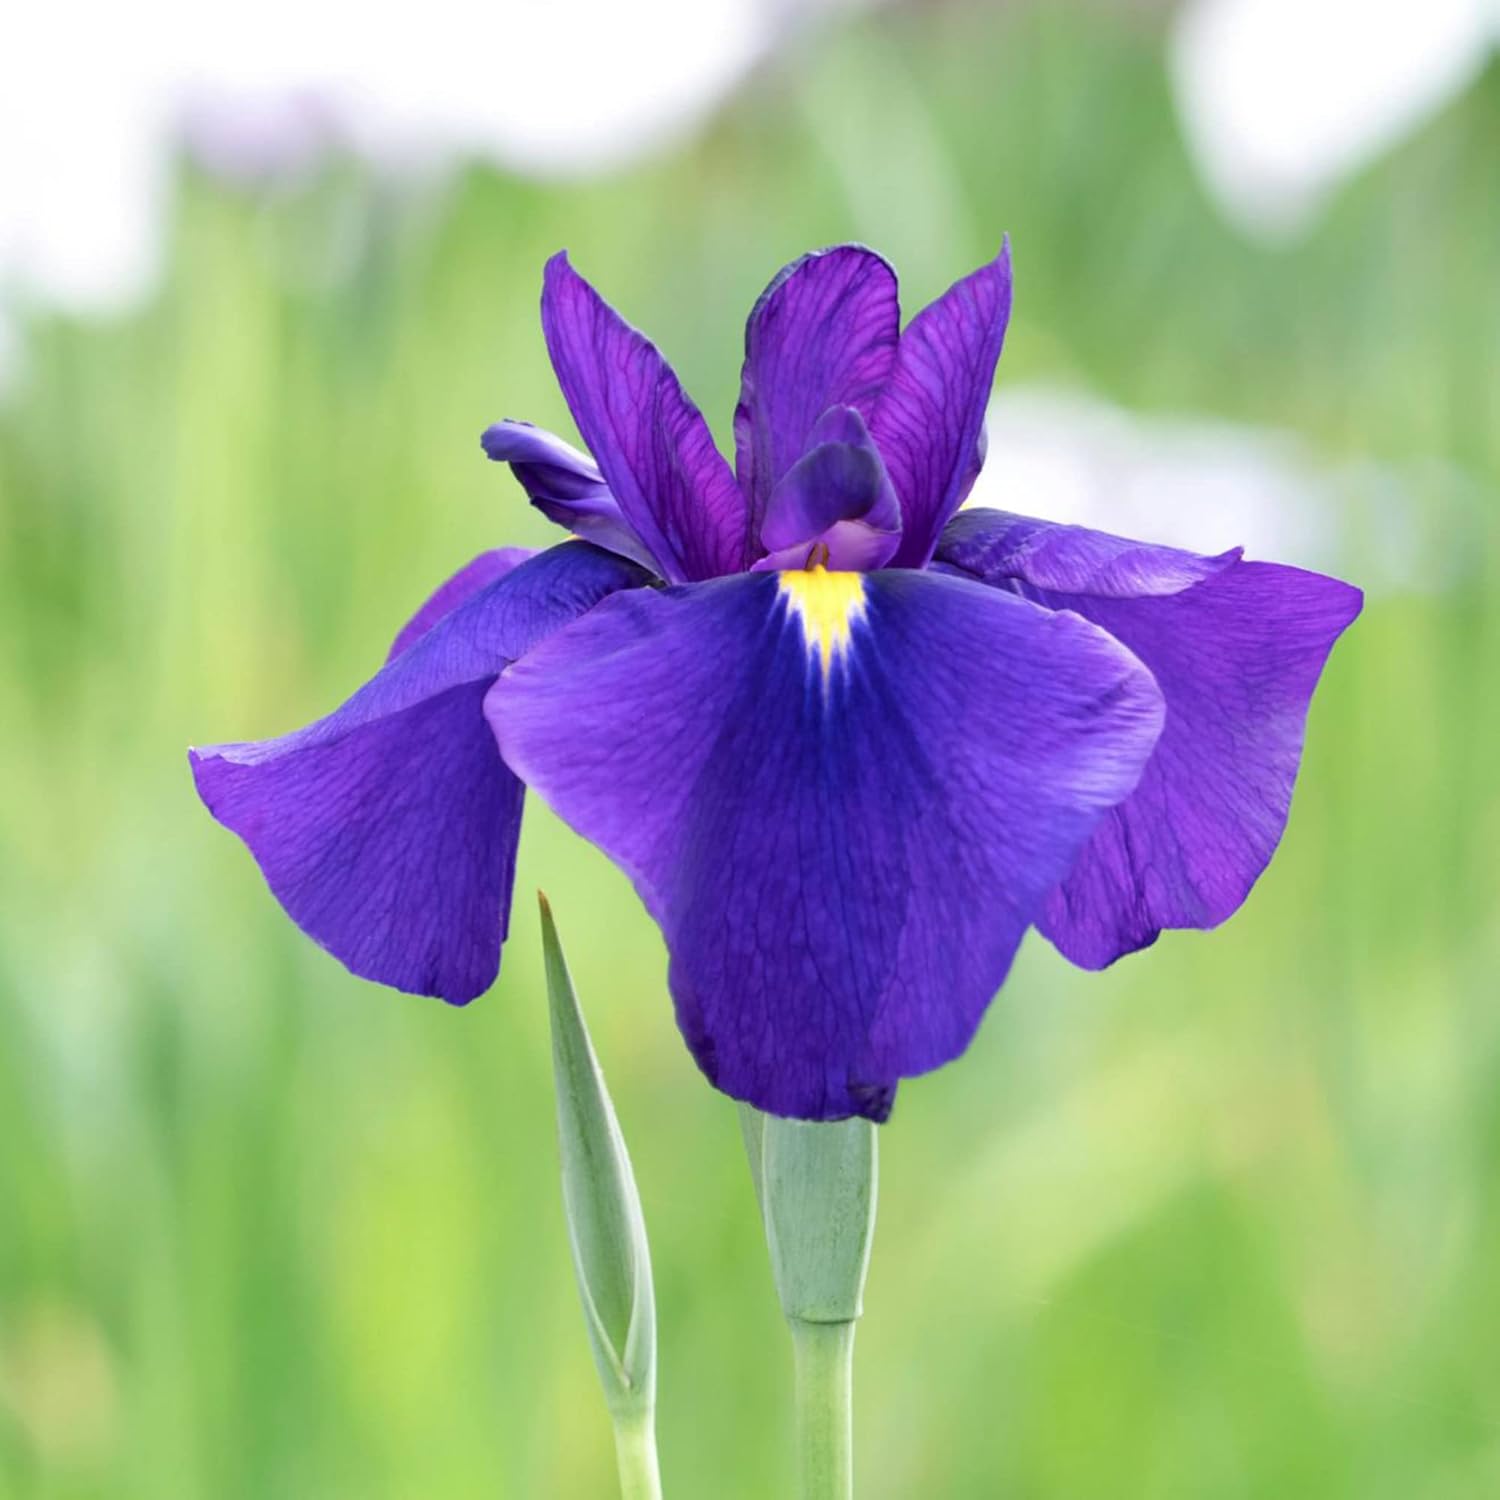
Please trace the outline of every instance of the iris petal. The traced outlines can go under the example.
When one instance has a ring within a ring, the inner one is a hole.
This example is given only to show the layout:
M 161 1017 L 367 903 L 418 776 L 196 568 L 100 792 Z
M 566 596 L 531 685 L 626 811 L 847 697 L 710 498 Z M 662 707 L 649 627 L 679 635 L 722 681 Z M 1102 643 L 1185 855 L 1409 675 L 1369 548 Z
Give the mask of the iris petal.
M 749 561 L 745 502 L 701 415 L 654 344 L 628 325 L 559 254 L 546 267 L 542 305 L 543 332 L 558 380 L 579 429 L 628 525 L 647 547 L 663 577 L 673 581 L 696 580 L 738 571 Z
M 932 1068 L 962 1052 L 1008 968 L 1017 945 L 1104 810 L 1130 792 L 1160 729 L 1160 695 L 1142 665 L 1097 628 L 971 582 L 909 572 L 756 574 L 692 587 L 617 595 L 506 669 L 485 707 L 507 763 L 572 825 L 625 868 L 666 936 L 679 1024 L 698 1062 L 718 1088 L 776 1113 L 812 1118 L 886 1114 L 898 1078 Z
M 760 535 L 768 554 L 754 565 L 757 572 L 804 567 L 812 555 L 821 555 L 828 569 L 870 571 L 883 566 L 897 550 L 902 523 L 898 500 L 878 451 L 856 409 L 850 407 L 831 407 L 813 428 L 807 451 L 781 478 L 772 493 Z
M 396 657 L 472 595 L 503 577 L 535 554 L 531 549 L 512 547 L 492 550 L 481 554 L 439 586 L 397 634 L 388 653 L 387 662 Z
M 656 571 L 655 559 L 627 521 L 593 460 L 557 436 L 524 421 L 505 420 L 488 427 L 480 440 L 489 459 L 507 463 L 533 505 L 551 520 L 587 540 Z
M 937 558 L 992 583 L 1012 578 L 1035 588 L 1107 598 L 1129 598 L 1176 594 L 1221 572 L 1240 560 L 1242 548 L 1207 556 L 1172 547 L 1137 541 L 1074 525 L 1059 524 L 990 509 L 976 508 L 958 512 L 943 530 Z
M 568 542 L 486 581 L 482 558 L 443 587 L 411 624 L 428 617 L 428 625 L 340 709 L 300 731 L 264 742 L 217 745 L 189 752 L 198 793 L 216 818 L 246 841 L 276 897 L 299 926 L 356 974 L 405 990 L 464 1004 L 494 981 L 506 924 L 521 811 L 522 786 L 500 760 L 482 714 L 483 697 L 503 665 L 616 589 L 639 584 L 646 576 L 636 565 L 582 543 Z
M 1011 267 L 1008 240 L 995 260 L 961 280 L 916 316 L 902 333 L 893 372 L 882 393 L 871 426 L 902 504 L 905 526 L 895 565 L 920 568 L 928 562 L 942 527 L 970 491 L 983 461 L 984 417 L 1008 321 L 1011 301 Z
M 1165 697 L 1168 718 L 1160 741 L 1134 793 L 1101 821 L 1074 869 L 1049 900 L 1039 926 L 1066 956 L 1083 967 L 1099 968 L 1152 943 L 1164 928 L 1212 928 L 1237 910 L 1268 863 L 1285 829 L 1311 698 L 1333 644 L 1362 607 L 1360 590 L 1322 575 L 1276 564 L 1240 561 L 1237 551 L 1213 558 L 994 512 L 976 511 L 954 518 L 936 558 L 1052 608 L 1076 612 L 1108 631 L 1151 669 Z
M 831 405 L 851 406 L 868 422 L 894 359 L 900 330 L 896 275 L 884 258 L 862 246 L 844 245 L 804 256 L 781 271 L 758 300 L 748 319 L 740 398 L 735 415 L 736 473 L 751 508 L 753 536 L 757 534 L 775 486 L 803 453 L 816 422 Z

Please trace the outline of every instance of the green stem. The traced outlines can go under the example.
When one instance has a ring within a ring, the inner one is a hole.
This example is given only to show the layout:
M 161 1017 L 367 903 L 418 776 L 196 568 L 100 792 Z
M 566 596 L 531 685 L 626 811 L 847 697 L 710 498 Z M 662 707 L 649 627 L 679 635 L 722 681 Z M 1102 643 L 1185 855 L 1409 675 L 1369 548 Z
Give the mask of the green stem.
M 661 1500 L 661 1489 L 652 1410 L 648 1407 L 639 1415 L 617 1417 L 614 1424 L 619 1475 L 621 1500 Z
M 853 1500 L 852 1365 L 855 1322 L 819 1323 L 789 1319 L 794 1345 L 800 1485 L 801 1500 Z

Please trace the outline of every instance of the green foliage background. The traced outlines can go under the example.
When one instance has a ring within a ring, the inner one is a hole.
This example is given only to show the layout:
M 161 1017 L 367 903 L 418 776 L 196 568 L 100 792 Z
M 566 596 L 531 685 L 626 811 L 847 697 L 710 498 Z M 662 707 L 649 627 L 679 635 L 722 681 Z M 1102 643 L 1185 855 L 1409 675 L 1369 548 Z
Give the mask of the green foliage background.
M 1190 172 L 1172 113 L 1155 10 L 1076 3 L 920 6 L 846 26 L 771 67 L 697 140 L 622 176 L 544 187 L 477 170 L 415 196 L 340 164 L 305 183 L 252 193 L 182 170 L 166 281 L 146 309 L 112 323 L 31 318 L 25 379 L 0 407 L 0 1495 L 20 1499 L 607 1495 L 612 1459 L 560 1222 L 544 994 L 531 889 L 549 889 L 637 1168 L 657 1266 L 665 1483 L 678 1496 L 757 1500 L 788 1490 L 788 1363 L 732 1107 L 702 1083 L 673 1030 L 660 942 L 622 877 L 532 803 L 504 976 L 466 1013 L 355 982 L 283 920 L 243 850 L 192 797 L 185 745 L 278 732 L 326 710 L 372 670 L 399 623 L 438 579 L 485 546 L 546 538 L 513 483 L 479 456 L 477 432 L 501 414 L 569 430 L 536 325 L 540 264 L 558 245 L 662 344 L 725 436 L 745 311 L 773 270 L 808 246 L 856 237 L 891 255 L 913 307 L 1014 236 L 1019 293 L 1001 379 L 1079 383 L 1139 410 L 1192 411 L 1292 429 L 1331 462 L 1402 464 L 1415 481 L 1419 589 L 1382 592 L 1336 655 L 1317 702 L 1289 837 L 1245 910 L 1215 935 L 1179 935 L 1097 977 L 1074 971 L 1034 938 L 965 1059 L 906 1088 L 883 1140 L 882 1213 L 858 1357 L 858 1445 L 864 1495 L 1462 1500 L 1500 1492 L 1500 799 L 1496 795 L 1500 654 L 1500 75 L 1497 70 L 1343 194 L 1309 238 L 1283 250 L 1252 246 L 1221 223 Z M 1344 518 L 1352 575 L 1384 545 L 1374 486 L 1351 481 Z

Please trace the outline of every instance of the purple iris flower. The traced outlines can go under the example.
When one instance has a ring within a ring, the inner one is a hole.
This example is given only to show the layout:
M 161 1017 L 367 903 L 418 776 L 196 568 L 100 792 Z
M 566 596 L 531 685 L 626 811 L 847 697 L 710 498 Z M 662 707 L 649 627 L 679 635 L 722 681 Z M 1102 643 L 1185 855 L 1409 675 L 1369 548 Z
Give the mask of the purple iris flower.
M 958 511 L 983 462 L 983 418 L 1012 300 L 1009 247 L 901 327 L 894 271 L 868 248 L 843 246 L 803 257 L 774 279 L 748 320 L 733 473 L 659 350 L 620 318 L 559 254 L 546 267 L 541 319 L 553 365 L 589 455 L 523 422 L 499 422 L 482 436 L 489 457 L 508 463 L 536 506 L 577 537 L 532 556 L 516 549 L 484 554 L 441 587 L 398 636 L 384 668 L 332 715 L 283 738 L 192 751 L 198 791 L 216 818 L 243 838 L 292 919 L 358 975 L 462 1005 L 492 984 L 505 934 L 525 785 L 626 870 L 666 938 L 677 1018 L 694 1057 L 717 1088 L 771 1112 L 805 1118 L 886 1117 L 898 1082 L 961 1054 L 1033 923 L 1074 963 L 1100 968 L 1172 928 L 1211 928 L 1237 909 L 1274 851 L 1286 822 L 1310 698 L 1332 644 L 1361 608 L 1359 591 L 1334 579 L 1229 553 L 1211 557 L 992 510 Z

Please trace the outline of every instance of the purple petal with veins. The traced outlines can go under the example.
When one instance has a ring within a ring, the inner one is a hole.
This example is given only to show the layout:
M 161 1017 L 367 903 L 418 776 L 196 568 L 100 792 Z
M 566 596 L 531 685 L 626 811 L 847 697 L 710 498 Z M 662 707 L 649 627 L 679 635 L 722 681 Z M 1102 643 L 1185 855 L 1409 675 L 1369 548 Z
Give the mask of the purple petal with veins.
M 627 523 L 646 546 L 662 576 L 671 581 L 693 581 L 742 570 L 749 560 L 748 519 L 744 500 L 701 415 L 654 344 L 623 321 L 559 253 L 546 266 L 542 307 L 543 328 L 552 362 L 573 417 Z
M 901 510 L 878 450 L 856 409 L 836 406 L 824 414 L 811 433 L 807 450 L 773 489 L 760 535 L 768 554 L 754 565 L 754 572 L 821 565 L 833 570 L 870 571 L 887 563 L 900 543 Z
M 877 404 L 871 426 L 902 504 L 905 526 L 895 565 L 921 568 L 929 561 L 943 526 L 964 500 L 980 471 L 984 454 L 984 417 L 1009 317 L 1011 298 L 1011 263 L 1008 239 L 997 258 L 958 282 L 915 317 L 902 333 L 895 366 Z
M 487 988 L 496 975 L 509 909 L 523 788 L 497 754 L 481 709 L 486 692 L 503 666 L 617 588 L 638 586 L 646 577 L 636 565 L 582 543 L 565 543 L 483 582 L 494 561 L 478 560 L 444 585 L 401 636 L 387 665 L 339 709 L 303 729 L 268 741 L 214 745 L 189 752 L 197 790 L 214 817 L 244 840 L 288 916 L 353 972 L 402 990 L 465 1003 Z
M 749 507 L 753 537 L 765 517 L 775 486 L 805 452 L 816 424 L 831 406 L 850 406 L 868 421 L 892 368 L 900 330 L 896 275 L 884 258 L 861 246 L 846 245 L 808 254 L 779 272 L 753 307 L 747 323 L 740 399 L 735 413 L 736 473 Z
M 493 424 L 480 438 L 488 458 L 509 464 L 532 504 L 548 518 L 586 540 L 660 573 L 659 565 L 624 516 L 593 460 L 560 438 L 527 422 L 507 420 Z
M 1068 958 L 1096 969 L 1153 942 L 1164 928 L 1211 928 L 1237 910 L 1268 863 L 1285 829 L 1312 695 L 1334 642 L 1360 611 L 1361 592 L 1338 580 L 1282 565 L 1241 561 L 1237 550 L 1211 557 L 991 511 L 974 511 L 957 516 L 944 533 L 937 560 L 1052 609 L 1074 612 L 1107 630 L 1151 670 L 1164 695 L 1168 714 L 1164 733 L 1135 791 L 1101 821 L 1074 869 L 1050 899 L 1039 925 Z
M 505 761 L 577 831 L 603 848 L 630 876 L 666 936 L 679 1023 L 694 1055 L 717 1088 L 775 1113 L 811 1118 L 886 1114 L 899 1079 L 937 1066 L 964 1050 L 1023 936 L 1105 810 L 1132 789 L 1161 728 L 1161 697 L 1148 671 L 1100 629 L 971 582 L 907 571 L 764 575 L 613 597 L 503 672 L 485 704 Z

